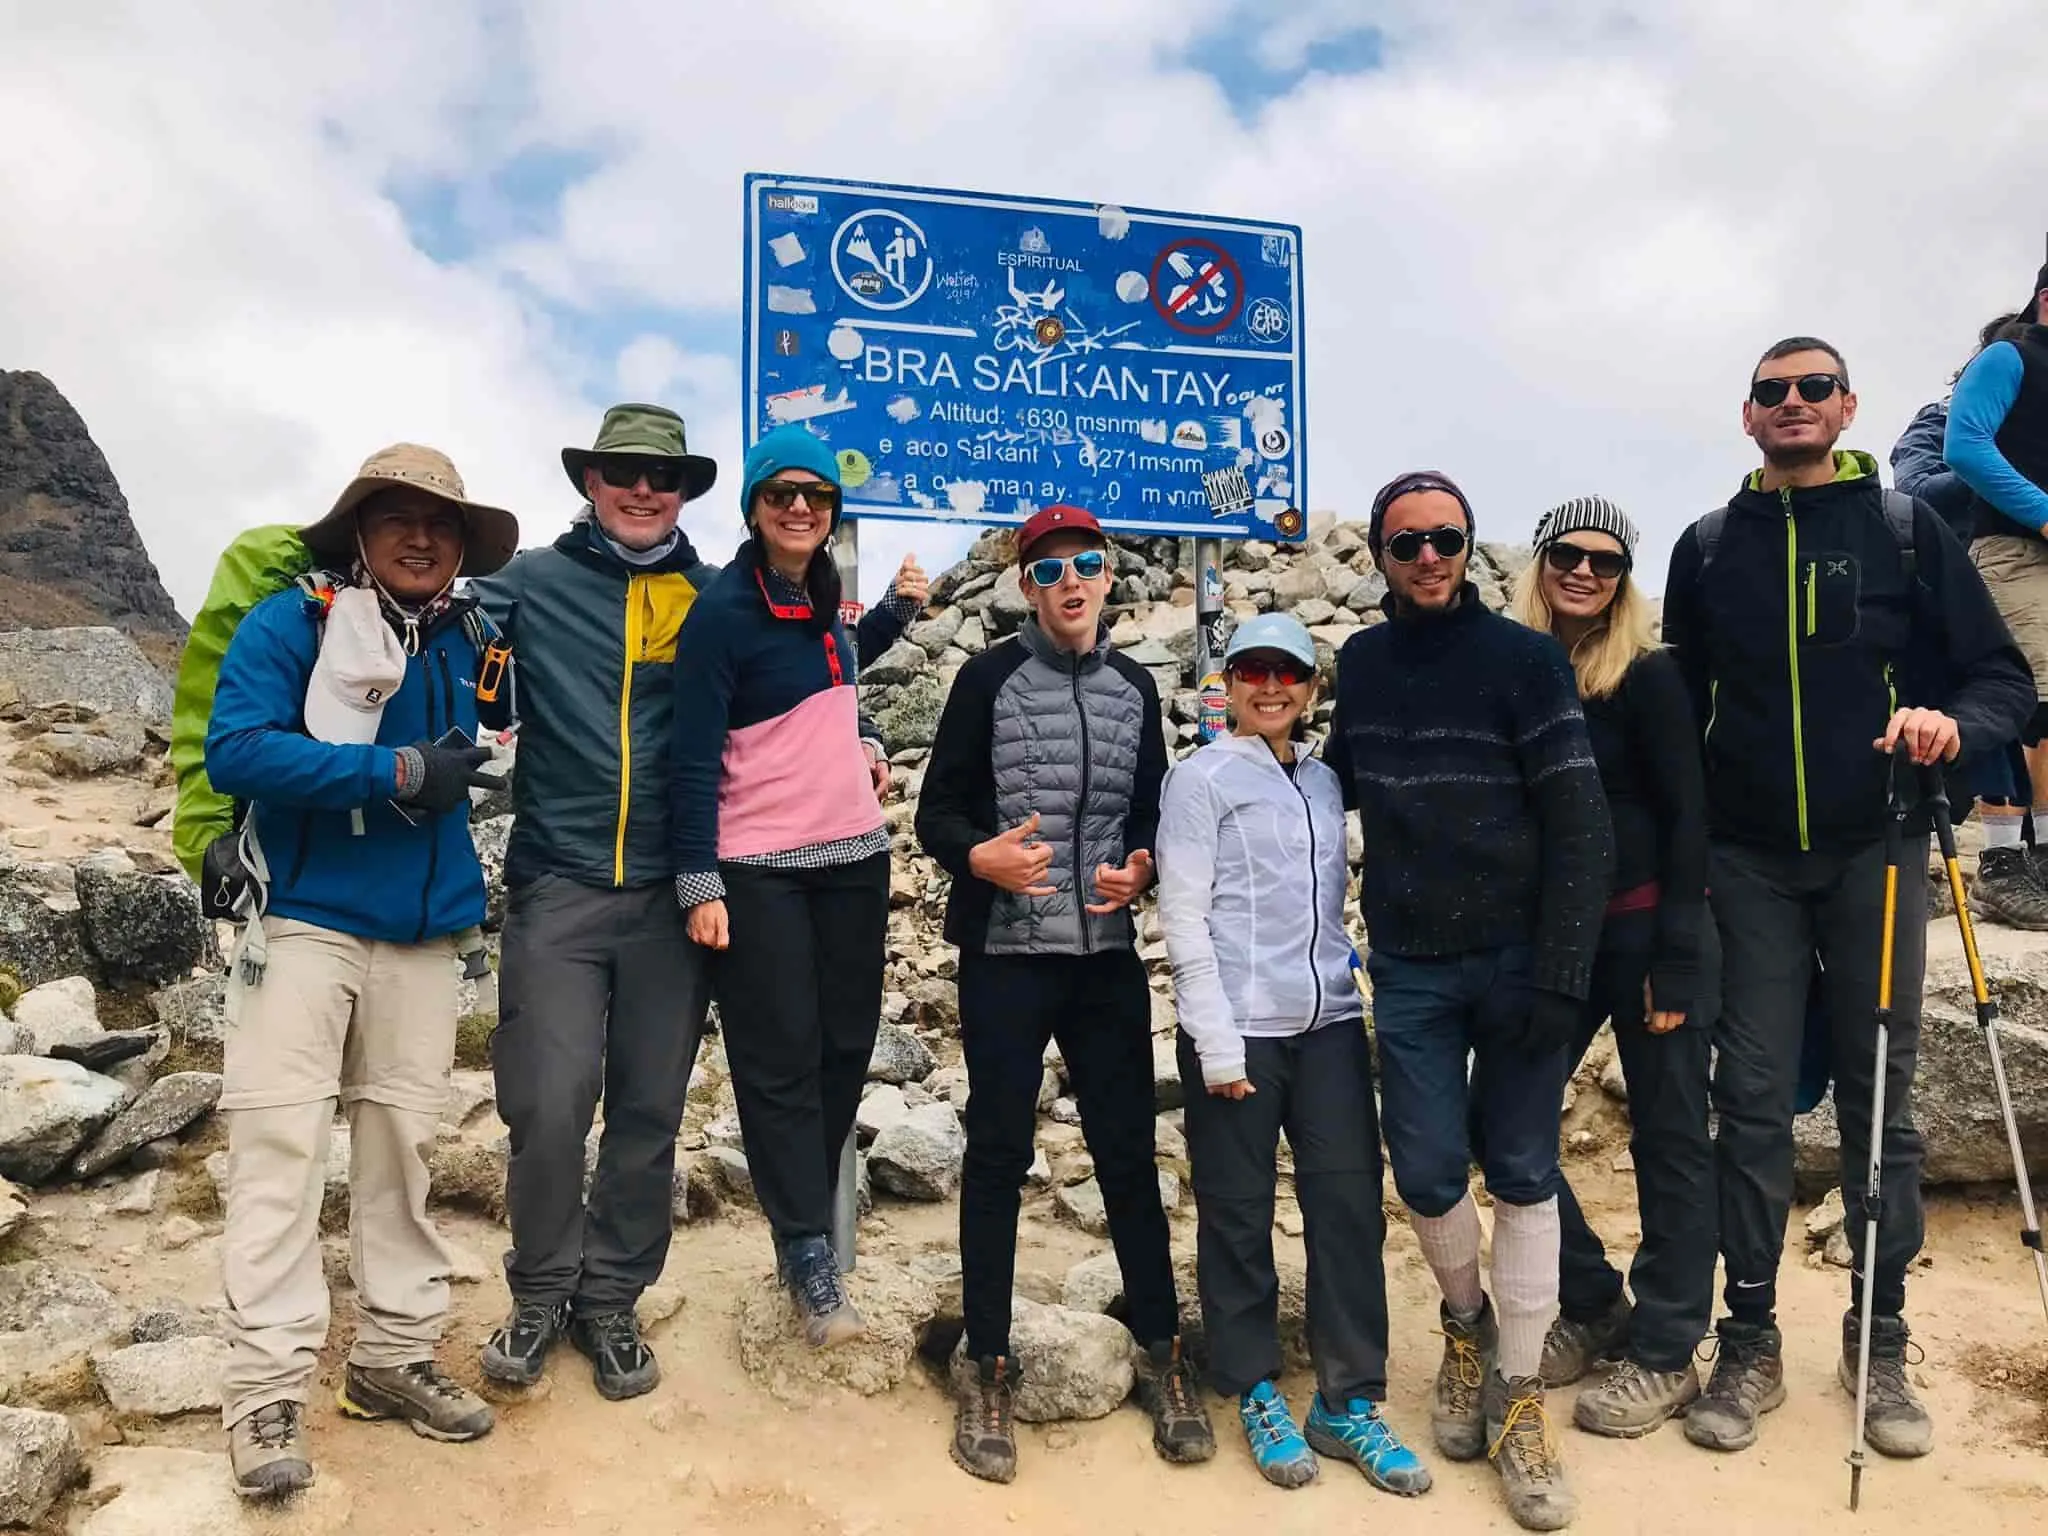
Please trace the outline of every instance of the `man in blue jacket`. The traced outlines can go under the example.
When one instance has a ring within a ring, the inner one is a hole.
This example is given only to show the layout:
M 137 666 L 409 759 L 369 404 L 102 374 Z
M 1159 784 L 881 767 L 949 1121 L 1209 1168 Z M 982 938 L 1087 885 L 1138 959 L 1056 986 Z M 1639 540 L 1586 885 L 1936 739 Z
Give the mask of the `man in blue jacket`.
M 229 1163 L 223 1257 L 230 1332 L 222 1400 L 236 1490 L 247 1497 L 282 1497 L 312 1483 L 300 1422 L 329 1319 L 318 1226 L 330 1131 L 338 1103 L 350 1126 L 352 1261 L 358 1323 L 338 1400 L 349 1417 L 403 1420 L 425 1438 L 467 1442 L 491 1430 L 491 1408 L 440 1371 L 433 1358 L 448 1311 L 447 1257 L 427 1210 L 428 1158 L 446 1100 L 457 1025 L 456 936 L 482 921 L 486 890 L 467 824 L 469 792 L 489 751 L 455 742 L 478 732 L 476 683 L 485 628 L 454 581 L 502 566 L 518 543 L 511 514 L 469 502 L 453 465 L 435 450 L 400 444 L 372 456 L 329 513 L 302 534 L 324 570 L 255 606 L 238 628 L 221 665 L 205 751 L 211 783 L 247 807 L 241 843 L 264 894 L 238 945 L 228 990 L 225 1082 Z

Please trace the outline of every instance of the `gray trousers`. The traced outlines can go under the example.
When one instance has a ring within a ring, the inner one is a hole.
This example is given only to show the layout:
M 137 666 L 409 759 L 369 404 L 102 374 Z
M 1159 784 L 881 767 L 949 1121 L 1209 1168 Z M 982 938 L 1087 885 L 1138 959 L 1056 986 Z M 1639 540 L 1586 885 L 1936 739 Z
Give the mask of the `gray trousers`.
M 1235 1397 L 1284 1369 L 1278 1327 L 1278 1285 L 1272 1250 L 1278 1135 L 1284 1127 L 1292 1153 L 1307 1256 L 1307 1328 L 1319 1390 L 1338 1413 L 1355 1397 L 1384 1401 L 1389 1326 L 1383 1260 L 1382 1164 L 1368 1040 L 1362 1023 L 1353 1020 L 1285 1038 L 1246 1038 L 1246 1075 L 1256 1092 L 1238 1101 L 1207 1094 L 1195 1048 L 1182 1032 L 1177 1053 L 1186 1096 L 1185 1125 L 1198 1211 L 1197 1277 L 1214 1389 Z
M 511 1132 L 507 1199 L 513 1242 L 504 1263 L 511 1292 L 519 1300 L 572 1303 L 585 1314 L 627 1310 L 662 1271 L 670 1238 L 676 1139 L 709 997 L 706 952 L 687 938 L 683 915 L 668 884 L 626 890 L 592 888 L 549 873 L 508 893 L 500 973 L 501 1014 L 493 1048 L 498 1110 Z M 601 1096 L 604 1124 L 594 1181 L 585 1204 L 586 1143 Z

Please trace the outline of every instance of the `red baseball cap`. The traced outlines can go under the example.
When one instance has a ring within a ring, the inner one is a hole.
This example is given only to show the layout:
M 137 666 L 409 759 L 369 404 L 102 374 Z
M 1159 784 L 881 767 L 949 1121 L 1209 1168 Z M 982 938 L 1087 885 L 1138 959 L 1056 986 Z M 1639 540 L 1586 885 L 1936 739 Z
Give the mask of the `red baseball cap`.
M 1027 564 L 1032 546 L 1052 534 L 1060 532 L 1080 532 L 1093 536 L 1096 540 L 1107 543 L 1102 528 L 1093 514 L 1082 508 L 1069 505 L 1056 504 L 1040 509 L 1021 526 L 1017 539 L 1019 565 Z

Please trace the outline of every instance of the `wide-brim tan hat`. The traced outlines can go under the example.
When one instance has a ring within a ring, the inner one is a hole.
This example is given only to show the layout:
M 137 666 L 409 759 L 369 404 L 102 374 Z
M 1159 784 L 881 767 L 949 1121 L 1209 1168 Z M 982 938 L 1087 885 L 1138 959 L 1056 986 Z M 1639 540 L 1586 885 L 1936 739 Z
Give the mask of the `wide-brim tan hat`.
M 301 530 L 301 538 L 317 557 L 352 562 L 358 551 L 356 509 L 379 491 L 401 487 L 422 491 L 461 510 L 465 521 L 465 554 L 459 575 L 465 577 L 484 577 L 501 569 L 518 550 L 519 524 L 511 512 L 469 501 L 461 477 L 448 457 L 434 448 L 402 442 L 372 453 L 326 515 Z

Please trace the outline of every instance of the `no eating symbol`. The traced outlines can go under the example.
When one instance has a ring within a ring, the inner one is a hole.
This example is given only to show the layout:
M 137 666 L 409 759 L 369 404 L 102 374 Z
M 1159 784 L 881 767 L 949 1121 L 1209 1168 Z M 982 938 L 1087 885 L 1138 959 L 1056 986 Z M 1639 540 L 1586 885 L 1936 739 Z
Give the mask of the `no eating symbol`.
M 1241 271 L 1233 258 L 1214 242 L 1188 236 L 1171 242 L 1160 251 L 1152 271 L 1150 288 L 1154 306 L 1171 327 L 1193 335 L 1214 336 L 1229 328 L 1242 307 L 1244 290 Z M 1174 280 L 1171 298 L 1161 280 L 1171 263 Z

